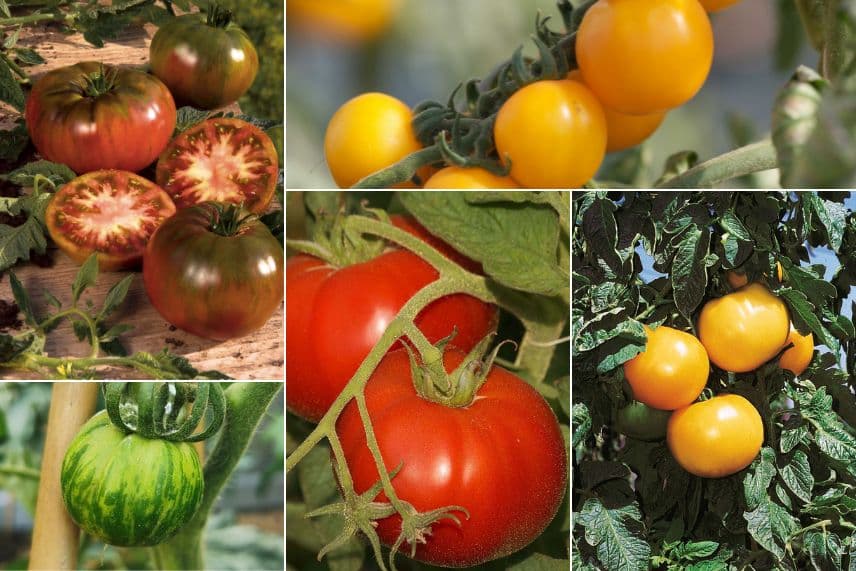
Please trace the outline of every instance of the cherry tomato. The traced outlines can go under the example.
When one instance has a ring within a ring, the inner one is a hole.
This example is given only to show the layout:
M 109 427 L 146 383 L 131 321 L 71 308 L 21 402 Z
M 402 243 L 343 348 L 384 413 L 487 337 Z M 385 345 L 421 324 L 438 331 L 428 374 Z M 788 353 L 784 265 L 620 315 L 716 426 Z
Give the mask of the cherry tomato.
M 671 415 L 671 411 L 657 410 L 637 401 L 634 401 L 619 410 L 616 416 L 616 427 L 618 431 L 628 436 L 639 440 L 648 441 L 663 440 L 666 436 L 668 421 Z
M 153 305 L 166 320 L 184 330 L 205 338 L 221 340 L 244 336 L 262 327 L 281 304 L 283 297 L 284 252 L 279 242 L 259 219 L 246 220 L 233 231 L 223 228 L 224 214 L 211 202 L 182 210 L 161 226 L 149 242 L 145 252 L 143 274 L 146 292 Z
M 380 364 L 366 386 L 366 404 L 386 467 L 403 466 L 392 482 L 398 496 L 422 512 L 451 505 L 465 506 L 470 517 L 454 511 L 462 525 L 444 519 L 433 524 L 424 544 L 417 544 L 415 558 L 436 565 L 454 567 L 474 566 L 513 553 L 533 541 L 553 519 L 567 489 L 567 450 L 555 417 L 543 398 L 527 383 L 499 367 L 492 368 L 471 405 L 454 408 L 426 400 L 416 392 L 407 353 L 401 350 L 389 353 Z M 377 469 L 366 444 L 364 428 L 353 400 L 342 413 L 336 427 L 357 493 L 363 493 L 378 481 Z M 383 544 L 393 545 L 401 529 L 401 519 L 397 514 L 378 521 L 377 530 Z M 453 349 L 444 355 L 445 370 L 451 371 L 466 358 L 463 352 Z M 410 544 L 403 544 L 400 551 L 410 554 Z M 382 492 L 377 501 L 387 501 Z
M 341 188 L 349 188 L 365 177 L 392 165 L 421 148 L 411 125 L 412 112 L 404 103 L 393 97 L 380 93 L 368 93 L 353 98 L 339 108 L 329 122 L 325 136 L 325 154 L 329 169 L 337 185 Z
M 106 271 L 134 268 L 139 265 L 148 242 L 159 226 L 177 211 L 169 195 L 153 183 L 135 174 L 123 171 L 104 170 L 91 172 L 76 178 L 59 189 L 49 201 L 45 214 L 45 221 L 52 239 L 68 256 L 78 263 L 82 263 L 96 251 L 100 269 Z
M 577 32 L 576 57 L 585 82 L 604 105 L 622 113 L 642 115 L 666 111 L 679 106 L 691 99 L 705 82 L 713 60 L 713 34 L 708 16 L 697 0 L 599 0 L 587 11 Z
M 509 189 L 520 187 L 509 177 L 502 177 L 495 175 L 484 169 L 477 167 L 467 168 L 451 166 L 442 169 L 432 176 L 425 184 L 424 188 L 429 189 Z
M 215 109 L 235 102 L 250 88 L 258 72 L 259 62 L 256 50 L 246 33 L 231 20 L 231 12 L 220 9 L 213 3 L 206 16 L 198 14 L 188 14 L 170 20 L 157 31 L 150 46 L 150 60 L 153 73 L 163 81 L 179 101 L 201 109 Z
M 286 4 L 288 25 L 293 25 L 315 37 L 346 43 L 361 43 L 375 40 L 387 31 L 402 5 L 400 0 L 287 0 Z
M 752 283 L 734 292 L 706 303 L 701 312 L 698 322 L 699 337 L 713 363 L 726 371 L 741 372 L 752 371 L 774 357 L 784 346 L 789 333 L 790 321 L 787 306 L 761 283 Z
M 35 146 L 45 159 L 66 165 L 78 174 L 104 169 L 116 169 L 137 172 L 152 163 L 168 143 L 176 124 L 176 108 L 172 96 L 166 86 L 154 76 L 132 69 L 115 67 L 93 62 L 84 62 L 47 72 L 35 85 L 27 100 L 25 118 L 30 136 Z
M 202 122 L 185 131 L 171 142 L 159 158 L 156 173 L 156 180 L 173 198 L 179 209 L 209 201 L 243 204 L 246 209 L 257 214 L 264 213 L 272 199 L 277 185 L 279 169 L 277 153 L 272 141 L 262 130 L 242 120 L 229 118 L 214 118 Z
M 799 376 L 804 372 L 812 360 L 814 352 L 814 340 L 813 335 L 810 331 L 807 335 L 801 335 L 791 322 L 788 337 L 785 344 L 788 345 L 793 344 L 793 346 L 784 351 L 779 359 L 779 365 L 782 369 L 791 371 L 795 375 Z
M 700 0 L 703 7 L 709 12 L 715 12 L 729 7 L 739 2 L 741 0 Z
M 763 442 L 764 432 L 762 420 L 756 408 L 743 396 L 726 394 L 714 397 L 709 400 L 693 404 L 675 411 L 668 422 L 667 441 L 670 450 L 675 459 L 685 470 L 697 476 L 708 478 L 719 478 L 736 473 L 748 466 L 758 454 Z
M 662 325 L 655 329 L 644 326 L 648 337 L 645 350 L 624 364 L 624 374 L 632 388 L 635 399 L 651 407 L 662 410 L 672 410 L 685 406 L 698 398 L 706 384 L 710 367 L 708 357 L 704 347 L 693 335 Z
M 499 109 L 494 128 L 495 145 L 502 161 L 511 160 L 511 178 L 528 188 L 579 188 L 595 175 L 605 155 L 607 136 L 606 122 L 601 105 L 589 89 L 581 83 L 570 80 L 537 81 L 517 91 Z

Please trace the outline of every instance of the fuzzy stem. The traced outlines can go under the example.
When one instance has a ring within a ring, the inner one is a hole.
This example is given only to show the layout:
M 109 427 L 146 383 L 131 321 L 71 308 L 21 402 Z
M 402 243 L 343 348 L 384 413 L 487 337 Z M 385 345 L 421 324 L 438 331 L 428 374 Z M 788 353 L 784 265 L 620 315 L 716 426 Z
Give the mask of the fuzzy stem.
M 657 184 L 656 188 L 703 188 L 716 186 L 726 181 L 758 172 L 778 168 L 776 151 L 770 139 L 765 140 L 739 148 L 699 164 L 681 174 Z

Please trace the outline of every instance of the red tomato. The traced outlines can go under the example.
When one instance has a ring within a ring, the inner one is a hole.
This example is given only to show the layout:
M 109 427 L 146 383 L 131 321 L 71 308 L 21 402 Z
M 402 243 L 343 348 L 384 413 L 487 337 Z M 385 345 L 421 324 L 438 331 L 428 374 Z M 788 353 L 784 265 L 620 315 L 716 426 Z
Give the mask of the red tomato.
M 552 410 L 534 388 L 504 369 L 493 367 L 472 404 L 457 409 L 426 400 L 415 391 L 407 353 L 401 350 L 388 353 L 366 385 L 366 403 L 386 467 L 404 466 L 392 481 L 398 497 L 422 512 L 455 504 L 468 509 L 470 519 L 455 511 L 461 525 L 445 519 L 432 524 L 426 543 L 417 545 L 416 559 L 447 567 L 469 567 L 514 553 L 534 540 L 554 517 L 567 488 L 567 459 L 564 441 Z M 365 434 L 355 402 L 350 402 L 336 424 L 356 492 L 363 493 L 379 480 L 373 458 L 365 443 Z M 384 545 L 393 545 L 400 531 L 402 521 L 397 514 L 378 521 L 377 531 Z M 454 349 L 445 353 L 445 370 L 451 371 L 466 358 L 464 352 Z M 410 545 L 402 544 L 401 551 L 410 554 Z M 387 501 L 382 492 L 377 501 Z
M 313 422 L 319 421 L 400 310 L 413 295 L 438 277 L 437 272 L 426 262 L 411 252 L 404 250 L 390 250 L 371 260 L 341 268 L 335 268 L 316 258 L 300 254 L 288 260 L 286 272 L 286 363 L 287 379 L 286 400 L 289 410 Z M 460 294 L 441 298 L 424 309 L 417 318 L 416 324 L 433 343 L 458 330 L 453 345 L 469 350 L 494 327 L 496 319 L 496 309 L 470 296 Z
M 256 219 L 246 221 L 232 233 L 220 225 L 224 215 L 212 204 L 207 203 L 180 211 L 160 228 L 151 239 L 145 252 L 143 274 L 147 294 L 153 305 L 164 318 L 175 326 L 202 337 L 219 340 L 241 337 L 262 327 L 282 302 L 284 253 L 279 242 L 262 222 Z
M 278 162 L 277 153 L 272 141 L 262 130 L 242 120 L 229 118 L 216 118 L 206 120 L 183 132 L 162 152 L 157 165 L 156 180 L 173 198 L 178 209 L 209 201 L 243 204 L 247 210 L 259 214 L 265 211 L 274 194 L 278 179 Z
M 84 262 L 93 252 L 98 252 L 99 268 L 105 271 L 133 268 L 139 264 L 150 238 L 161 224 L 177 210 L 168 195 L 153 183 L 130 172 L 109 170 L 91 172 L 76 178 L 59 189 L 50 200 L 45 213 L 45 221 L 52 239 L 66 254 L 78 263 Z
M 101 169 L 118 169 L 136 172 L 151 164 L 166 146 L 175 128 L 176 108 L 172 96 L 166 86 L 155 77 L 133 69 L 113 67 L 93 62 L 85 62 L 47 72 L 35 85 L 27 100 L 25 118 L 32 141 L 43 157 L 51 161 L 64 164 L 79 174 Z

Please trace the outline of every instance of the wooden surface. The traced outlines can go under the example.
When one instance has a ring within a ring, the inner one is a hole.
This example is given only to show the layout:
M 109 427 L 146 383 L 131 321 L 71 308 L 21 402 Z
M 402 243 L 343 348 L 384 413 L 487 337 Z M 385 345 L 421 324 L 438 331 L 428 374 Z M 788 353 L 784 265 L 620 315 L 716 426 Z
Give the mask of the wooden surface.
M 126 300 L 112 319 L 136 326 L 121 338 L 130 352 L 142 351 L 157 352 L 167 346 L 172 352 L 185 356 L 197 370 L 217 370 L 237 379 L 248 380 L 282 380 L 284 376 L 284 347 L 283 306 L 276 312 L 262 329 L 244 338 L 223 342 L 208 341 L 176 329 L 163 320 L 148 301 L 143 287 L 141 274 L 137 272 Z M 81 61 L 91 60 L 114 64 L 143 65 L 148 61 L 148 48 L 155 28 L 148 26 L 143 30 L 136 29 L 98 49 L 85 42 L 80 34 L 67 36 L 45 27 L 28 28 L 22 31 L 19 43 L 38 50 L 47 63 L 26 69 L 34 80 L 47 71 Z M 54 251 L 55 267 L 41 268 L 31 264 L 20 264 L 13 269 L 33 297 L 36 311 L 44 315 L 47 305 L 42 292 L 47 289 L 65 303 L 70 302 L 72 281 L 79 267 L 61 252 Z M 68 323 L 48 335 L 47 351 L 52 357 L 86 356 L 88 347 L 78 343 Z M 99 276 L 98 284 L 84 294 L 100 306 L 109 288 L 128 273 L 106 273 Z M 15 115 L 13 111 L 0 105 L 0 128 L 8 127 Z M 0 300 L 12 300 L 8 279 L 4 277 L 0 285 Z M 21 372 L 0 370 L 0 379 L 21 379 Z M 118 378 L 135 378 L 135 374 L 124 371 L 107 373 Z M 22 378 L 38 378 L 32 375 Z

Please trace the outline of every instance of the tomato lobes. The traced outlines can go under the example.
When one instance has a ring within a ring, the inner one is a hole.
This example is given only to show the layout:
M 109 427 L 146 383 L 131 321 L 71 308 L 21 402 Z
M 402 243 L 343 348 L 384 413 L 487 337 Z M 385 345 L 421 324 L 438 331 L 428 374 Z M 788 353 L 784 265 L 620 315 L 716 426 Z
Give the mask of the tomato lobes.
M 779 365 L 782 369 L 791 371 L 795 375 L 799 376 L 804 372 L 812 360 L 814 352 L 814 340 L 813 335 L 810 331 L 807 335 L 802 335 L 791 323 L 788 337 L 785 344 L 792 344 L 793 346 L 784 351 L 779 359 Z

